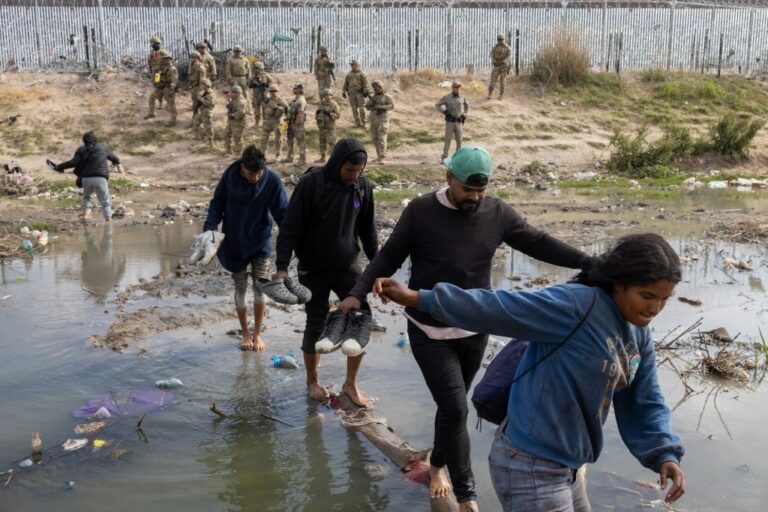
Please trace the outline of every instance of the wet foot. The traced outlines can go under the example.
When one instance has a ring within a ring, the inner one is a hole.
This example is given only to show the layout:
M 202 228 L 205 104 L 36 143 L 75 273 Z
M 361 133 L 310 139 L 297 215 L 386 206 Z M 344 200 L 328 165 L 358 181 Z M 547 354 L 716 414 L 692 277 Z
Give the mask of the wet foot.
M 459 503 L 459 512 L 479 512 L 479 509 L 477 505 L 476 501 L 471 500 Z
M 248 332 L 244 332 L 243 335 L 241 345 L 241 350 L 245 351 L 249 351 L 254 350 L 254 346 L 252 338 L 250 333 Z
M 437 467 L 430 465 L 429 473 L 430 477 L 429 494 L 431 498 L 440 498 L 448 496 L 451 490 L 451 486 L 447 471 L 444 467 Z
M 308 385 L 308 395 L 313 399 L 321 402 L 325 401 L 329 398 L 329 394 L 327 389 L 322 386 L 318 383 L 313 383 Z
M 371 397 L 363 392 L 355 385 L 345 384 L 342 387 L 342 392 L 348 396 L 354 404 L 359 407 L 366 408 L 370 407 L 374 404 L 375 400 Z
M 264 352 L 266 351 L 268 347 L 267 346 L 262 339 L 259 334 L 254 334 L 253 339 L 253 346 L 252 350 L 259 352 Z

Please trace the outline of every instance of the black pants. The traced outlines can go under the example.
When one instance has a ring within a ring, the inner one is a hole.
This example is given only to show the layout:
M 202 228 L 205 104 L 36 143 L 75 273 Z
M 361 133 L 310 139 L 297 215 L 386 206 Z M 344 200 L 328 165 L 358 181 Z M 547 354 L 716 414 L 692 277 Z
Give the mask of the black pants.
M 437 407 L 435 422 L 434 444 L 430 460 L 431 466 L 442 467 L 447 465 L 454 493 L 459 502 L 476 499 L 474 476 L 471 467 L 469 435 L 467 429 L 468 406 L 467 393 L 483 359 L 488 339 L 488 335 L 482 334 L 451 340 L 435 340 L 430 338 L 409 320 L 408 331 L 412 352 L 419 366 Z
M 318 272 L 299 270 L 298 274 L 300 283 L 310 289 L 312 296 L 311 300 L 305 305 L 306 321 L 302 344 L 302 352 L 310 354 L 316 353 L 315 344 L 319 339 L 324 329 L 328 313 L 330 309 L 329 302 L 330 292 L 332 291 L 342 300 L 347 297 L 348 293 L 354 286 L 361 273 L 360 269 L 356 264 L 351 267 L 342 271 Z M 362 309 L 371 310 L 367 303 L 363 302 Z

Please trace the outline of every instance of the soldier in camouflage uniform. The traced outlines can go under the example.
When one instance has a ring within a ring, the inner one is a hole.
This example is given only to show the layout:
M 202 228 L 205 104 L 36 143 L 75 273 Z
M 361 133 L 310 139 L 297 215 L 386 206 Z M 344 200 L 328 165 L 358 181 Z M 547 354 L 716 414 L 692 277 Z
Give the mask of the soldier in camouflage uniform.
M 199 52 L 201 61 L 206 71 L 206 77 L 213 83 L 217 78 L 217 72 L 216 63 L 214 57 L 208 52 L 208 48 L 205 42 L 197 42 L 195 45 L 196 50 Z
M 148 56 L 148 69 L 150 76 L 150 80 L 154 83 L 156 74 L 159 73 L 161 65 L 161 59 L 159 53 L 161 49 L 162 41 L 160 37 L 154 36 L 150 38 L 150 52 Z M 162 96 L 158 101 L 158 108 L 162 108 Z
M 389 111 L 394 109 L 394 104 L 392 98 L 384 92 L 383 84 L 377 80 L 371 83 L 374 94 L 368 97 L 365 108 L 371 112 L 369 120 L 370 120 L 371 136 L 377 152 L 377 161 L 382 164 L 386 157 L 389 117 Z
M 160 54 L 162 63 L 157 79 L 154 84 L 156 88 L 149 98 L 149 111 L 145 119 L 155 118 L 155 99 L 159 99 L 164 98 L 167 102 L 167 109 L 170 115 L 170 121 L 168 126 L 176 126 L 177 113 L 175 103 L 175 94 L 178 88 L 178 72 L 172 60 L 172 56 L 165 50 L 160 50 Z
M 262 110 L 265 104 L 268 100 L 268 89 L 274 80 L 264 71 L 264 64 L 258 61 L 253 64 L 253 75 L 249 85 L 252 90 L 252 104 L 255 121 L 255 128 L 258 129 L 262 115 Z
M 294 98 L 288 108 L 287 119 L 288 123 L 287 134 L 287 158 L 282 161 L 285 163 L 293 163 L 293 156 L 294 142 L 297 143 L 299 156 L 298 164 L 306 164 L 306 158 L 305 127 L 307 101 L 304 96 L 304 85 L 301 83 L 296 83 L 293 88 Z
M 275 159 L 278 159 L 282 145 L 280 126 L 280 122 L 282 118 L 288 111 L 288 105 L 278 94 L 279 90 L 276 84 L 272 84 L 269 88 L 269 99 L 263 106 L 263 113 L 264 117 L 262 134 L 261 147 L 262 151 L 266 156 L 267 152 L 270 135 L 274 133 L 276 138 L 276 146 Z
M 340 116 L 340 110 L 339 106 L 333 99 L 332 89 L 328 88 L 320 92 L 321 98 L 321 102 L 316 111 L 315 116 L 317 125 L 319 129 L 319 150 L 321 155 L 317 162 L 325 162 L 326 149 L 330 150 L 334 147 L 336 122 Z
M 188 73 L 188 77 L 191 94 L 192 106 L 192 121 L 191 125 L 193 129 L 197 129 L 201 121 L 199 117 L 200 105 L 198 100 L 198 96 L 201 80 L 206 79 L 206 72 L 201 60 L 200 54 L 196 51 L 192 51 L 190 54 L 190 61 Z
M 436 105 L 437 110 L 445 116 L 445 124 L 444 145 L 441 162 L 448 157 L 451 141 L 454 137 L 456 141 L 456 150 L 462 147 L 462 137 L 463 127 L 469 107 L 468 103 L 465 97 L 460 94 L 461 83 L 454 81 L 452 84 L 452 92 L 440 99 Z
M 502 99 L 504 93 L 506 81 L 510 68 L 510 62 L 511 48 L 505 42 L 504 34 L 497 35 L 497 43 L 491 51 L 491 57 L 493 66 L 489 86 L 488 99 L 490 99 L 497 79 L 499 82 L 499 93 L 498 100 Z
M 335 62 L 329 57 L 327 47 L 323 46 L 320 46 L 320 55 L 315 59 L 313 68 L 315 77 L 318 85 L 318 91 L 322 91 L 325 89 L 330 89 L 332 85 L 332 79 L 334 79 L 334 74 Z
M 357 60 L 350 61 L 351 71 L 346 75 L 342 90 L 342 97 L 348 98 L 350 106 L 352 110 L 356 126 L 366 128 L 365 101 L 370 94 L 366 75 L 362 72 L 360 64 Z
M 244 99 L 248 99 L 247 89 L 251 78 L 251 66 L 249 61 L 242 55 L 243 49 L 239 44 L 233 47 L 233 56 L 225 63 L 225 78 L 229 86 L 240 85 Z
M 198 90 L 197 99 L 200 105 L 198 114 L 203 126 L 203 134 L 210 148 L 213 148 L 213 141 L 214 135 L 213 128 L 212 113 L 215 102 L 215 98 L 214 93 L 211 87 L 211 81 L 204 77 L 200 82 Z M 196 129 L 196 135 L 200 137 L 199 129 Z
M 226 151 L 228 154 L 232 153 L 232 147 L 234 142 L 235 153 L 240 154 L 242 147 L 242 135 L 245 128 L 247 111 L 247 105 L 246 101 L 242 96 L 242 89 L 239 85 L 231 86 L 231 91 L 228 96 L 227 111 L 227 128 L 225 137 Z

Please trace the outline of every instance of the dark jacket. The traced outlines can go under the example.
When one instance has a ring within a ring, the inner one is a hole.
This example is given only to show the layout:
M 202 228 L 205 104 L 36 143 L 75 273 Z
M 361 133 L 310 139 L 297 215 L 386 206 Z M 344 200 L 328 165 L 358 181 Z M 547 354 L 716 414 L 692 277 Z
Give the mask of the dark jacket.
M 276 265 L 278 270 L 287 270 L 293 252 L 298 257 L 300 269 L 319 272 L 346 270 L 355 263 L 359 252 L 359 240 L 367 257 L 372 261 L 378 250 L 378 241 L 374 218 L 374 204 L 371 183 L 363 176 L 353 185 L 344 185 L 340 180 L 340 168 L 350 154 L 366 150 L 357 139 L 349 138 L 338 142 L 325 166 L 311 169 L 302 177 L 293 193 L 277 239 L 276 252 Z
M 271 247 L 272 218 L 280 226 L 289 200 L 280 179 L 273 171 L 266 169 L 261 179 L 254 185 L 240 175 L 241 160 L 237 160 L 226 169 L 215 190 L 204 226 L 205 231 L 216 230 L 219 223 L 223 221 L 222 230 L 226 236 L 218 251 L 217 255 L 223 267 L 232 272 L 241 272 L 255 258 L 270 257 Z
M 115 165 L 120 164 L 120 160 L 108 149 L 101 143 L 83 145 L 78 148 L 72 159 L 57 166 L 57 171 L 62 172 L 67 169 L 71 168 L 75 168 L 75 173 L 79 178 L 102 177 L 109 179 L 109 172 L 107 159 Z

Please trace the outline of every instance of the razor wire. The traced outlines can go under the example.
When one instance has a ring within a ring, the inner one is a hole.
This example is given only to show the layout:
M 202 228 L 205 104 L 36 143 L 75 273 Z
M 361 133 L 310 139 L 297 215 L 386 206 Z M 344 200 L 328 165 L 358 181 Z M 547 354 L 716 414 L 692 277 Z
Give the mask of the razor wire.
M 90 69 L 108 66 L 144 66 L 151 36 L 159 36 L 178 62 L 185 62 L 194 42 L 207 41 L 214 52 L 225 53 L 238 43 L 248 54 L 259 55 L 278 69 L 309 70 L 320 45 L 327 46 L 340 67 L 355 58 L 366 68 L 388 72 L 431 68 L 451 73 L 469 66 L 484 70 L 491 67 L 489 54 L 498 34 L 504 34 L 513 50 L 513 66 L 524 71 L 557 30 L 567 29 L 578 35 L 596 70 L 660 68 L 704 71 L 716 67 L 746 73 L 763 70 L 768 54 L 768 31 L 761 29 L 768 24 L 768 0 L 735 0 L 718 3 L 710 0 L 672 1 L 449 1 L 307 0 L 303 1 L 111 0 L 0 0 L 0 67 L 27 69 Z

